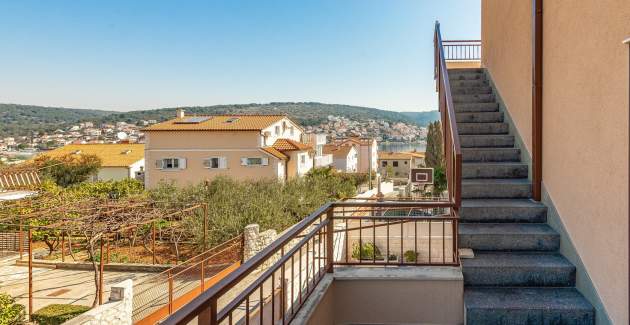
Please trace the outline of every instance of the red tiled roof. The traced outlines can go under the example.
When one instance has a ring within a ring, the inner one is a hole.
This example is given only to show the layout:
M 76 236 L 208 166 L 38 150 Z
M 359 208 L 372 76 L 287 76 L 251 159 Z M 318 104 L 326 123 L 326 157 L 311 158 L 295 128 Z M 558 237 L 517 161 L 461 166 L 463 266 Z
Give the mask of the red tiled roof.
M 289 139 L 283 139 L 285 138 L 276 140 L 272 147 L 280 151 L 297 151 L 308 150 L 312 148 L 310 145 L 308 145 Z

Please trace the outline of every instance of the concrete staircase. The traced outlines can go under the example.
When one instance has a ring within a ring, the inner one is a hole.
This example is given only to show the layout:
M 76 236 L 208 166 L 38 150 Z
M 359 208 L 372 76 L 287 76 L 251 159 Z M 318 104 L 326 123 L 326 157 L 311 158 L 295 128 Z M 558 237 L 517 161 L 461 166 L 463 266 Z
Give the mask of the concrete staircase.
M 558 252 L 560 245 L 560 235 L 546 224 L 547 208 L 542 204 L 531 200 L 531 184 L 528 178 L 528 166 L 520 161 L 520 152 L 498 105 L 483 69 L 453 69 L 449 74 L 463 156 L 461 221 L 459 233 L 460 247 L 474 249 L 475 258 L 462 260 L 465 288 L 464 298 L 466 324 L 594 324 L 594 308 L 575 288 L 576 268 Z

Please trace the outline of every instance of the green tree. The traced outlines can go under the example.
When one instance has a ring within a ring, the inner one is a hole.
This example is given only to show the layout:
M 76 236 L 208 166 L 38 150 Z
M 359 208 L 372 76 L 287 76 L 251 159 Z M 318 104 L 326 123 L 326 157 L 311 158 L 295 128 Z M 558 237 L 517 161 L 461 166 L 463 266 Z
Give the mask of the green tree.
M 40 170 L 44 178 L 52 179 L 58 186 L 66 187 L 86 181 L 97 172 L 101 165 L 101 161 L 96 155 L 80 154 L 69 154 L 62 156 L 53 158 L 43 155 L 35 159 L 35 163 Z
M 444 156 L 442 135 L 441 124 L 438 120 L 434 122 L 429 124 L 428 129 L 427 139 L 426 154 L 425 162 L 426 166 L 434 168 L 441 167 L 444 165 Z

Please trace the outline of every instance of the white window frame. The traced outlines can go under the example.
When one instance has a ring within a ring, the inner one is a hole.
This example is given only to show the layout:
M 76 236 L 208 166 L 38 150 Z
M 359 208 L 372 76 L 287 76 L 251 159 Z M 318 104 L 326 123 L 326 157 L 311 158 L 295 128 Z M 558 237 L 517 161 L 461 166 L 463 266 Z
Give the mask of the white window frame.
M 263 157 L 241 157 L 241 165 L 244 166 L 251 167 L 268 166 L 269 164 L 269 158 Z M 258 160 L 259 158 L 260 162 L 261 163 L 252 164 L 251 161 L 255 159 Z
M 203 158 L 203 162 L 204 168 L 209 169 L 227 169 L 227 157 L 215 156 L 211 157 Z M 212 167 L 212 161 L 216 159 L 216 167 Z
M 186 160 L 185 158 L 177 157 L 168 157 L 159 159 L 158 160 L 159 163 L 156 162 L 156 168 L 165 171 L 174 171 L 186 169 Z M 169 159 L 171 162 L 171 167 L 167 167 Z

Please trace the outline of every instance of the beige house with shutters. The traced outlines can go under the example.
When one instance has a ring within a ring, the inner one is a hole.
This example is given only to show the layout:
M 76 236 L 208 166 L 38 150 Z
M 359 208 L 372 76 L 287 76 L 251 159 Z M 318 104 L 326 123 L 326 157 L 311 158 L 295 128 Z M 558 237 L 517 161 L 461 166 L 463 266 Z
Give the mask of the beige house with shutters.
M 303 130 L 300 126 L 285 115 L 226 115 L 186 116 L 183 110 L 178 110 L 176 118 L 143 129 L 146 135 L 145 152 L 146 165 L 145 184 L 146 188 L 152 188 L 161 182 L 172 182 L 181 186 L 195 184 L 223 175 L 239 180 L 258 179 L 271 179 L 281 181 L 306 174 L 312 167 L 313 162 L 311 146 L 301 143 Z

